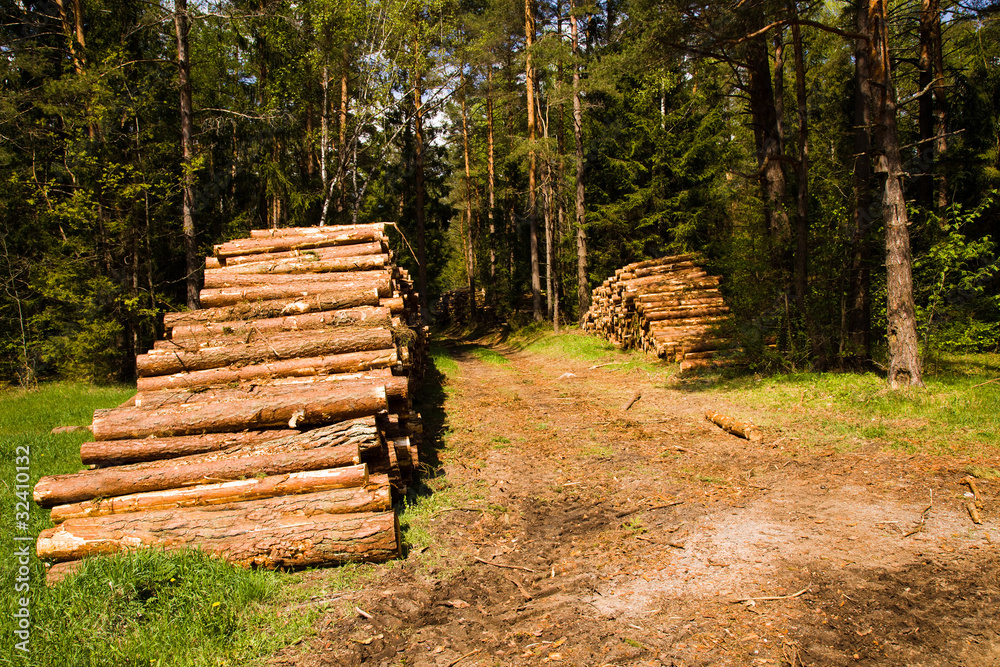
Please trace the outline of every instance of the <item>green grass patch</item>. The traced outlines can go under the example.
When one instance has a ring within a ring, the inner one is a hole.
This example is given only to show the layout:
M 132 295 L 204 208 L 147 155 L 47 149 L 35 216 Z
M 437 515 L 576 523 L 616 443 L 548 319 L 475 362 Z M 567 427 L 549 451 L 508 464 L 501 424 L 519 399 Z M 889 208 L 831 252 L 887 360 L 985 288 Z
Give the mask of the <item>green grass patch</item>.
M 11 650 L 3 654 L 15 664 L 36 667 L 213 666 L 258 664 L 274 652 L 309 633 L 316 610 L 308 606 L 295 613 L 277 614 L 278 609 L 310 591 L 302 591 L 306 573 L 287 574 L 240 569 L 197 552 L 163 553 L 155 550 L 87 559 L 79 572 L 53 587 L 45 586 L 45 566 L 34 556 L 34 541 L 41 530 L 50 527 L 49 513 L 29 500 L 36 480 L 44 475 L 76 472 L 82 468 L 78 446 L 92 436 L 86 431 L 52 435 L 54 426 L 90 424 L 94 409 L 115 407 L 136 392 L 133 386 L 96 387 L 80 383 L 51 383 L 32 391 L 8 390 L 0 392 L 0 533 L 4 557 L 0 559 L 0 635 Z M 18 620 L 12 617 L 22 597 L 29 601 L 30 633 L 26 654 L 13 647 Z M 22 487 L 18 483 L 19 456 L 28 458 L 28 482 Z M 27 546 L 27 576 L 22 576 L 17 550 Z M 346 571 L 318 577 L 328 581 L 345 583 Z M 23 498 L 30 502 L 27 521 L 17 515 Z
M 889 390 L 883 377 L 875 374 L 827 373 L 796 373 L 766 377 L 742 377 L 719 380 L 708 392 L 720 394 L 731 402 L 748 406 L 737 418 L 751 418 L 762 426 L 782 429 L 785 435 L 803 437 L 816 445 L 850 449 L 868 443 L 915 452 L 970 455 L 996 454 L 1000 436 L 1000 385 L 988 381 L 996 377 L 1000 368 L 1000 354 L 958 355 L 939 362 L 925 374 L 926 389 Z
M 676 366 L 658 361 L 652 357 L 637 351 L 621 351 L 605 340 L 573 328 L 555 335 L 550 328 L 535 330 L 528 336 L 513 334 L 508 338 L 507 342 L 524 351 L 537 353 L 560 358 L 568 358 L 603 366 L 606 370 L 626 373 L 641 372 L 648 374 L 655 380 L 664 381 L 676 372 Z
M 429 354 L 431 362 L 435 369 L 446 377 L 458 375 L 459 367 L 456 361 L 452 357 L 447 348 L 435 342 L 431 342 L 429 348 Z
M 469 350 L 470 354 L 485 363 L 495 365 L 502 365 L 509 364 L 509 359 L 491 348 L 476 346 Z

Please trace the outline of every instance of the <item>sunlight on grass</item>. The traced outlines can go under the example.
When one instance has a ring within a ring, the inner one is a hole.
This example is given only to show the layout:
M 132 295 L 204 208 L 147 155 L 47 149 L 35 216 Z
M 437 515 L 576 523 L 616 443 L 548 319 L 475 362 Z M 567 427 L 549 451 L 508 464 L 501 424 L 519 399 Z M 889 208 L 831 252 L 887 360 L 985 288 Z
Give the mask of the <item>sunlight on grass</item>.
M 459 371 L 459 367 L 457 363 L 451 356 L 447 348 L 435 342 L 431 342 L 429 349 L 430 360 L 432 365 L 442 374 L 447 377 L 457 375 Z
M 781 428 L 786 434 L 807 435 L 816 444 L 848 449 L 870 442 L 911 452 L 973 454 L 997 454 L 1000 438 L 1000 386 L 989 381 L 997 374 L 997 355 L 970 355 L 941 363 L 925 377 L 926 388 L 892 391 L 887 388 L 884 378 L 875 374 L 799 373 L 768 377 L 743 377 L 721 382 L 712 390 L 735 402 L 751 406 L 755 421 L 766 427 Z

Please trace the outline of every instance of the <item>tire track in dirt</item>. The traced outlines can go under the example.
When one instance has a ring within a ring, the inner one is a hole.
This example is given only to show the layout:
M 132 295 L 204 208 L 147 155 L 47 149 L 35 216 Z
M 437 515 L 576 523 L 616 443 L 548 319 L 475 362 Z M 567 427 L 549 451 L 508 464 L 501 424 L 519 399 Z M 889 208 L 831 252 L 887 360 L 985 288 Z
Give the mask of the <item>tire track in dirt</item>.
M 456 345 L 451 353 L 459 368 L 447 381 L 443 408 L 446 418 L 439 482 L 462 490 L 477 511 L 444 511 L 430 519 L 431 547 L 379 572 L 374 583 L 351 597 L 372 619 L 349 613 L 329 614 L 308 652 L 277 656 L 273 664 L 320 665 L 637 665 L 1000 665 L 996 547 L 995 488 L 985 488 L 988 522 L 975 528 L 963 512 L 962 461 L 878 452 L 835 453 L 784 442 L 773 432 L 758 446 L 725 434 L 702 420 L 703 409 L 740 410 L 713 396 L 653 385 L 645 374 L 591 368 L 585 363 L 495 348 L 508 363 L 484 362 L 470 345 Z M 738 598 L 791 595 L 805 588 L 809 591 L 791 598 L 735 604 Z M 643 396 L 627 413 L 620 409 L 638 388 Z

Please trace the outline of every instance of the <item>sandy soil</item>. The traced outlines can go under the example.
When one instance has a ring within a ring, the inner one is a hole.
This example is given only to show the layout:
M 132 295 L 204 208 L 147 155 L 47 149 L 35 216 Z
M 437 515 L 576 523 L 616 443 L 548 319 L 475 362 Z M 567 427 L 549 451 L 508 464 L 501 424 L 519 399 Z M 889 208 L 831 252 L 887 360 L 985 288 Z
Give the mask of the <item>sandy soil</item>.
M 728 405 L 713 396 L 676 386 L 654 387 L 645 374 L 497 348 L 510 362 L 486 364 L 471 345 L 454 345 L 451 352 L 460 369 L 446 380 L 438 416 L 428 415 L 429 436 L 447 431 L 446 446 L 427 453 L 437 472 L 424 491 L 463 498 L 461 507 L 437 512 L 426 521 L 432 542 L 379 571 L 374 581 L 322 618 L 317 638 L 274 658 L 273 665 L 394 665 L 446 667 L 500 665 L 887 665 L 988 667 L 1000 665 L 1000 525 L 997 520 L 997 483 L 980 482 L 983 525 L 974 525 L 967 510 L 969 488 L 961 483 L 968 461 L 873 451 L 840 452 L 821 450 L 772 430 L 758 445 L 726 434 L 703 418 L 705 408 L 753 418 L 754 407 Z M 621 409 L 638 390 L 642 396 L 627 412 Z

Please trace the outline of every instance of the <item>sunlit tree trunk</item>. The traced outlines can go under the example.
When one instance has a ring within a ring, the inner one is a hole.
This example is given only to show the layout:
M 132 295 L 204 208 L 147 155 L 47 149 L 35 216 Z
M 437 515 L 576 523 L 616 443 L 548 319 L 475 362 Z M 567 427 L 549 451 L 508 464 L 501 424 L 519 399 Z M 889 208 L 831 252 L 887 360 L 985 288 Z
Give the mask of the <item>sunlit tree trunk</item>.
M 536 133 L 536 115 L 535 108 L 534 71 L 531 51 L 534 41 L 535 21 L 533 0 L 525 0 L 526 65 L 525 63 L 529 151 L 528 186 L 529 205 L 528 210 L 533 317 L 537 321 L 543 320 L 540 271 L 538 254 L 536 171 L 537 173 L 537 159 L 535 147 Z
M 570 20 L 571 32 L 571 43 L 573 54 L 573 120 L 575 151 L 576 180 L 575 199 L 575 221 L 577 256 L 577 280 L 579 315 L 581 320 L 590 306 L 590 291 L 587 276 L 587 255 L 584 176 L 584 163 L 582 133 L 582 116 L 578 22 L 576 14 L 576 3 L 572 2 Z
M 189 29 L 187 0 L 175 0 L 174 20 L 177 40 L 177 57 L 179 77 L 179 93 L 182 153 L 183 187 L 182 209 L 183 231 L 186 265 L 186 305 L 193 310 L 199 306 L 199 283 L 198 276 L 200 265 L 197 254 L 196 235 L 194 216 L 194 172 L 192 142 L 193 125 L 192 92 L 188 51 L 188 35 Z
M 896 120 L 897 111 L 888 40 L 887 9 L 884 0 L 869 0 L 871 72 L 875 105 L 874 117 L 876 141 L 880 150 L 878 171 L 884 173 L 883 211 L 886 241 L 887 294 L 887 336 L 889 352 L 888 383 L 893 390 L 905 385 L 922 386 L 921 370 L 914 304 L 908 217 L 901 180 L 903 171 Z
M 427 276 L 424 189 L 424 145 L 422 91 L 421 49 L 419 40 L 414 40 L 414 46 L 413 95 L 415 112 L 414 116 L 415 174 L 415 216 L 417 229 L 418 279 L 419 298 L 422 318 L 425 322 L 428 315 Z
M 496 246 L 497 242 L 494 215 L 495 201 L 495 161 L 493 105 L 492 76 L 492 64 L 487 66 L 486 110 L 487 114 L 487 158 L 488 220 L 489 236 L 490 278 L 496 278 Z
M 463 66 L 463 74 L 461 102 L 465 181 L 465 215 L 466 223 L 465 246 L 467 281 L 469 292 L 469 312 L 470 322 L 474 323 L 476 319 L 476 297 L 475 260 L 473 236 L 472 186 L 467 113 L 467 91 L 465 87 L 467 83 L 464 77 L 464 63 Z

